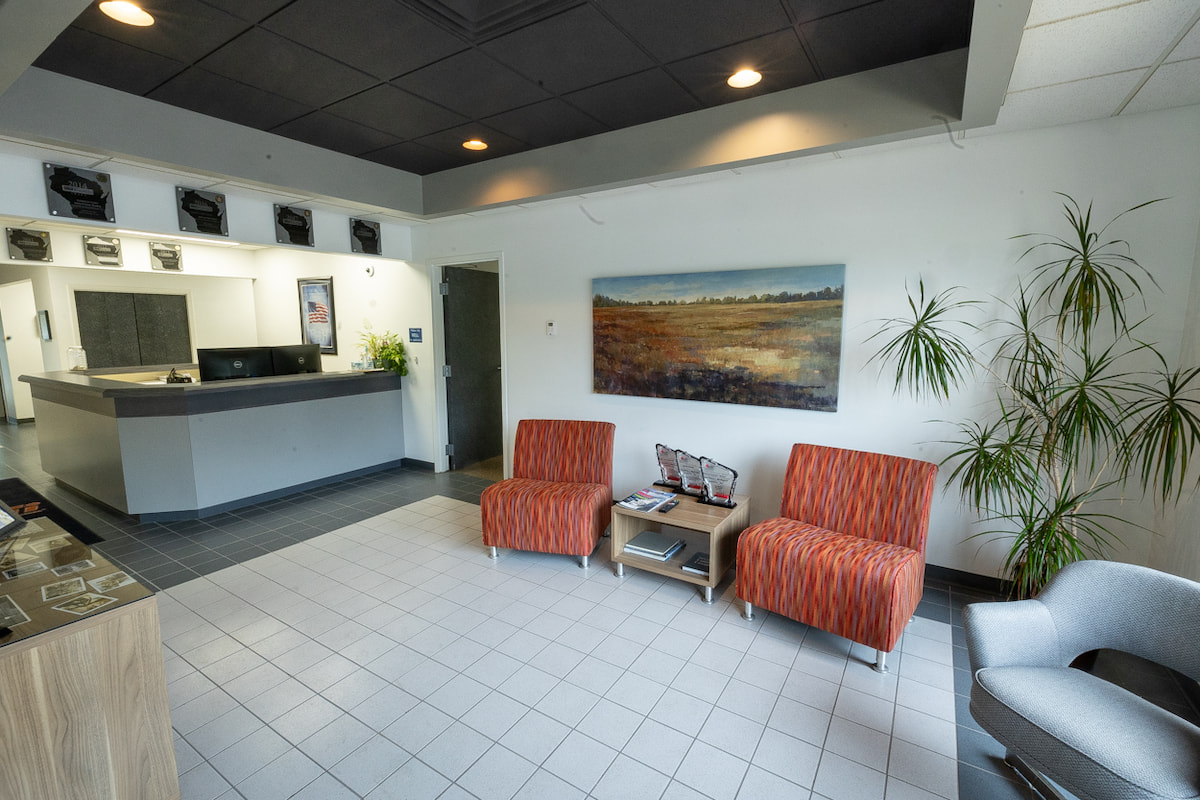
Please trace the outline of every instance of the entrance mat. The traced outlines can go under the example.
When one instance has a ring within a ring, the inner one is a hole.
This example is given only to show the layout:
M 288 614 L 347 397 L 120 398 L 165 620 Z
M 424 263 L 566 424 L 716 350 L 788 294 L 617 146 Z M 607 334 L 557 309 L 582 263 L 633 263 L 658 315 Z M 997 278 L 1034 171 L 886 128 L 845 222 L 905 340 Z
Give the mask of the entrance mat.
M 29 520 L 44 517 L 54 522 L 84 544 L 91 545 L 103 541 L 103 539 L 46 499 L 19 478 L 0 479 L 0 499 L 25 519 Z

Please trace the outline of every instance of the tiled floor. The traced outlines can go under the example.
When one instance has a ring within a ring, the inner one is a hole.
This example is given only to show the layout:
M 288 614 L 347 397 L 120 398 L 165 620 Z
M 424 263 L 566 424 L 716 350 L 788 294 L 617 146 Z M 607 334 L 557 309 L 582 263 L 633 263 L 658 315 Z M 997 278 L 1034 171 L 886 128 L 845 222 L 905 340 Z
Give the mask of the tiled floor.
M 159 590 L 185 800 L 297 798 L 644 797 L 759 797 L 836 798 L 1024 798 L 1028 791 L 1003 777 L 999 746 L 975 726 L 965 708 L 969 683 L 960 617 L 963 604 L 979 597 L 957 585 L 928 581 L 924 600 L 886 679 L 875 674 L 845 641 L 763 613 L 751 624 L 739 618 L 728 581 L 709 607 L 686 585 L 630 570 L 618 580 L 608 564 L 606 539 L 587 572 L 567 558 L 507 552 L 493 563 L 479 542 L 477 497 L 489 481 L 463 474 L 394 469 L 199 521 L 139 524 L 58 488 L 40 468 L 33 425 L 0 426 L 0 477 L 21 477 L 106 539 L 97 549 Z

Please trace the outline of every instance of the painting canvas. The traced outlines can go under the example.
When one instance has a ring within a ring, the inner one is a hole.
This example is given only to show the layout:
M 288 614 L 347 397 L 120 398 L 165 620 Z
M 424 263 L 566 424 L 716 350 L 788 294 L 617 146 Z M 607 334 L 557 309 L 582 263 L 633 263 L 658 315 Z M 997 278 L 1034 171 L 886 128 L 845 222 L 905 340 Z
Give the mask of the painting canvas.
M 332 277 L 298 279 L 298 285 L 300 306 L 301 342 L 305 344 L 318 344 L 322 354 L 337 354 Z
M 832 412 L 837 410 L 843 315 L 844 264 L 603 278 L 593 280 L 593 390 L 598 393 L 768 406 Z

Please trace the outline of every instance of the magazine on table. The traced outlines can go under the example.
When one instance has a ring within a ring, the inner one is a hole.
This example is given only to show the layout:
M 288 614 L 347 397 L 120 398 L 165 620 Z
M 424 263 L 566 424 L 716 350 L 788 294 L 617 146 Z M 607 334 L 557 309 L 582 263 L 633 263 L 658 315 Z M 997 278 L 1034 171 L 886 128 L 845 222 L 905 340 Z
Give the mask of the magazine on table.
M 619 501 L 618 505 L 628 509 L 643 512 L 653 511 L 671 501 L 677 497 L 672 493 L 648 487 L 638 491 Z

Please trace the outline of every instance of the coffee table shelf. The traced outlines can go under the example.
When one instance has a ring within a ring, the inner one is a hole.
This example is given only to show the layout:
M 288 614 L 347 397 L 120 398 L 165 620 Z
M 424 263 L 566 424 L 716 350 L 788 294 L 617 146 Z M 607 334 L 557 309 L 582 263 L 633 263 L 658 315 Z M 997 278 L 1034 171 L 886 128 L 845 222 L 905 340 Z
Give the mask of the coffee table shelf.
M 667 513 L 634 511 L 614 503 L 611 536 L 612 557 L 616 565 L 616 574 L 621 577 L 625 565 L 687 582 L 703 588 L 705 603 L 712 603 L 712 589 L 719 584 L 735 559 L 737 536 L 749 524 L 750 496 L 734 495 L 735 508 L 725 508 L 701 503 L 694 497 L 677 493 L 679 505 Z M 663 531 L 664 527 L 685 541 L 686 546 L 670 560 L 660 561 L 623 552 L 627 542 L 643 530 Z M 707 578 L 684 571 L 681 566 L 697 551 L 709 553 L 710 571 Z

